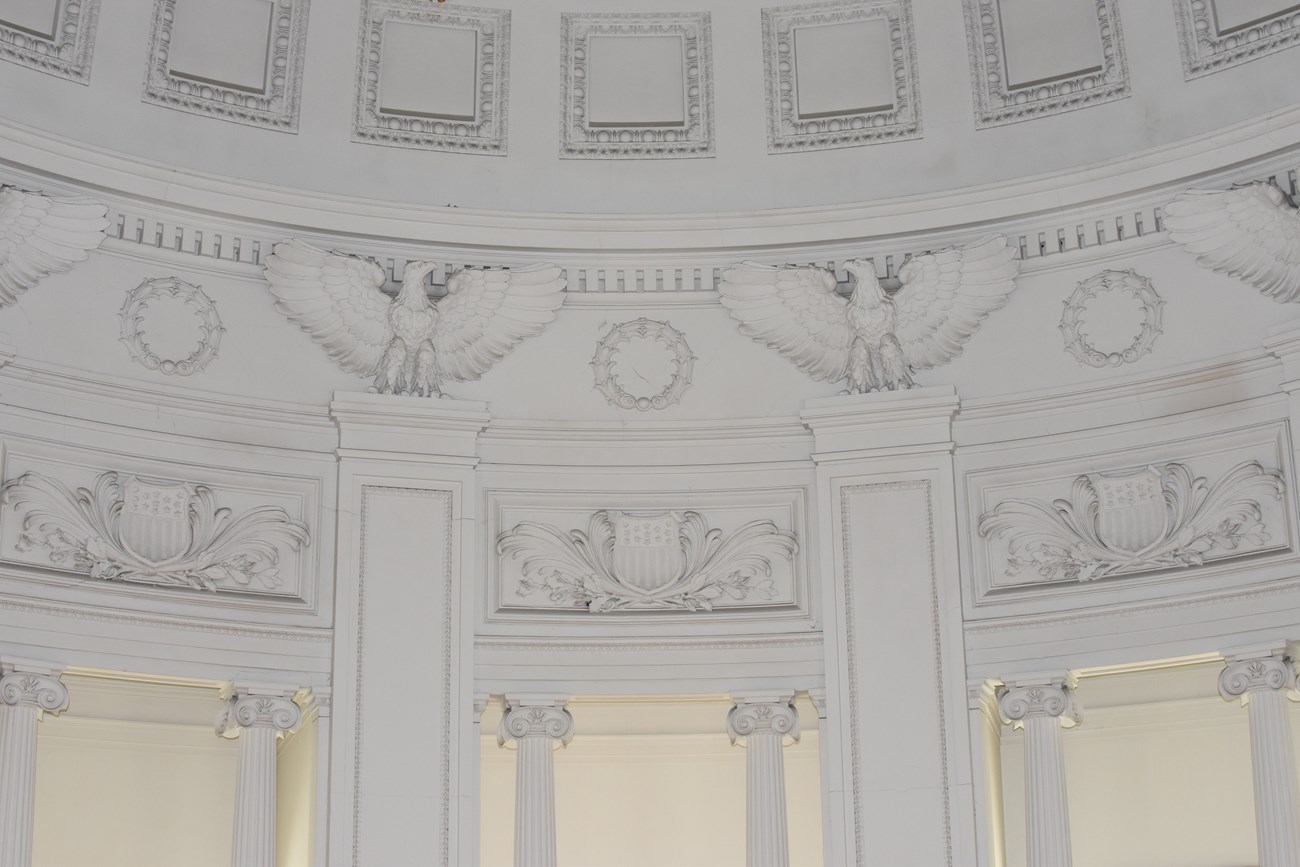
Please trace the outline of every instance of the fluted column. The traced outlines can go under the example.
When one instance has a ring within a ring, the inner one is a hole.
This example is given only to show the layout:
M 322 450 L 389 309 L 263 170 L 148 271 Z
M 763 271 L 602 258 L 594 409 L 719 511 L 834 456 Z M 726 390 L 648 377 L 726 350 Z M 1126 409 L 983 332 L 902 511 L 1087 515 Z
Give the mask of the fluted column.
M 789 852 L 783 757 L 783 739 L 789 737 L 797 741 L 800 733 L 798 713 L 793 708 L 793 692 L 772 692 L 732 696 L 735 703 L 727 718 L 727 731 L 733 743 L 744 738 L 747 753 L 746 758 L 746 861 L 747 867 L 789 867 Z
M 1071 867 L 1072 854 L 1061 728 L 1078 724 L 1081 715 L 1072 695 L 1073 679 L 1068 676 L 1031 678 L 1007 682 L 999 700 L 999 707 L 1005 721 L 1014 727 L 1023 728 L 1025 737 L 1026 858 L 1028 867 Z
M 44 713 L 59 713 L 67 707 L 68 695 L 57 670 L 18 663 L 0 664 L 0 867 L 30 867 L 32 855 L 37 739 L 37 726 Z
M 280 688 L 234 687 L 226 690 L 225 703 L 216 722 L 217 733 L 225 737 L 239 739 L 231 867 L 274 867 L 276 860 L 276 742 L 282 735 L 296 730 L 301 721 L 301 712 L 291 693 Z
M 566 698 L 507 695 L 505 699 L 507 708 L 500 725 L 497 743 L 504 745 L 509 741 L 517 741 L 517 757 L 514 867 L 557 867 L 553 749 L 567 744 L 574 735 L 574 720 L 565 708 Z
M 1287 693 L 1295 688 L 1295 675 L 1280 646 L 1225 653 L 1228 664 L 1220 675 L 1219 691 L 1226 700 L 1240 699 L 1247 708 L 1250 731 L 1255 812 L 1260 867 L 1294 867 L 1300 863 L 1300 827 L 1297 810 L 1300 803 L 1292 739 L 1288 718 Z

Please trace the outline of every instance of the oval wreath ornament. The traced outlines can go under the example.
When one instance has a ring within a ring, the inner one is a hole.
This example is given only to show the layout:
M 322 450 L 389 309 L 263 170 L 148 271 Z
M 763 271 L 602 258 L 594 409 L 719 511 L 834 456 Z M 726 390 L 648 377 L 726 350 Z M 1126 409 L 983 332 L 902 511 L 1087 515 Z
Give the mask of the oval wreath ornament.
M 127 346 L 132 358 L 150 370 L 158 370 L 167 375 L 188 375 L 202 371 L 217 355 L 222 334 L 225 330 L 214 303 L 199 287 L 171 277 L 148 279 L 129 292 L 120 313 L 121 323 L 121 341 Z M 199 321 L 200 340 L 193 352 L 181 359 L 164 359 L 152 349 L 146 338 L 147 330 L 142 327 L 150 302 L 163 297 L 178 298 L 194 311 Z
M 682 393 L 689 387 L 695 358 L 683 335 L 666 322 L 643 318 L 614 325 L 600 341 L 592 362 L 595 378 L 595 388 L 601 392 L 609 403 L 622 408 L 642 411 L 661 410 L 680 401 Z M 620 350 L 632 340 L 647 340 L 662 344 L 670 354 L 674 372 L 667 383 L 655 394 L 638 396 L 631 393 L 621 385 L 617 369 Z
M 1082 364 L 1097 368 L 1118 366 L 1136 361 L 1150 352 L 1157 338 L 1162 332 L 1162 317 L 1164 302 L 1155 291 L 1150 280 L 1132 271 L 1106 270 L 1078 284 L 1076 290 L 1064 304 L 1064 311 L 1059 327 L 1065 339 L 1065 348 Z M 1085 317 L 1089 302 L 1098 296 L 1110 292 L 1120 292 L 1130 295 L 1139 305 L 1142 317 L 1138 334 L 1128 346 L 1107 351 L 1097 347 L 1090 342 Z

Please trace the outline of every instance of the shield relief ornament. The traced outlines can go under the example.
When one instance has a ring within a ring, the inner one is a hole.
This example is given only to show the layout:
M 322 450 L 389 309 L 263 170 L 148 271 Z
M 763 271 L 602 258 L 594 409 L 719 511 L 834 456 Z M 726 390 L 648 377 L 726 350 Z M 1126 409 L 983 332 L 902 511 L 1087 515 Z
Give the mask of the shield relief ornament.
M 169 483 L 129 475 L 123 482 L 123 500 L 120 530 L 122 541 L 131 551 L 149 561 L 157 563 L 175 558 L 188 550 L 192 541 L 192 527 L 189 514 L 194 495 L 193 489 L 185 483 Z
M 682 525 L 681 515 L 671 512 L 648 515 L 640 515 L 610 510 L 609 517 L 614 529 L 613 565 L 618 578 L 640 589 L 651 591 L 672 581 L 680 574 L 684 564 L 684 554 L 680 537 Z
M 1089 475 L 1088 479 L 1097 496 L 1097 532 L 1100 539 L 1112 548 L 1136 556 L 1164 538 L 1168 531 L 1169 512 L 1164 495 L 1162 473 L 1152 465 L 1133 472 L 1109 475 L 1098 473 Z

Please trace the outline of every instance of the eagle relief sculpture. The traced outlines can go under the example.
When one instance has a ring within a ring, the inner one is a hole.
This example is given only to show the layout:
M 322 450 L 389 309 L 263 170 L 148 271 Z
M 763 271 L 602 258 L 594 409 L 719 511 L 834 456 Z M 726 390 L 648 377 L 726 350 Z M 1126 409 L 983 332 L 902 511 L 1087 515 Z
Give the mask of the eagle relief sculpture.
M 88 259 L 88 251 L 98 248 L 105 237 L 104 231 L 109 224 L 106 206 L 84 197 L 55 197 L 0 184 L 0 308 L 15 304 L 19 297 L 49 274 L 67 272 L 75 263 Z
M 1188 190 L 1164 208 L 1164 225 L 1171 239 L 1196 256 L 1199 265 L 1240 279 L 1280 302 L 1300 301 L 1300 211 L 1288 195 L 1273 182 L 1256 182 L 1236 186 L 1228 190 Z
M 372 392 L 442 398 L 446 381 L 476 381 L 524 338 L 539 334 L 553 319 L 564 298 L 565 281 L 560 268 L 546 263 L 513 269 L 467 269 L 454 272 L 447 281 L 447 296 L 434 304 L 425 292 L 424 279 L 436 266 L 432 262 L 408 262 L 395 300 L 382 291 L 386 274 L 374 260 L 323 250 L 297 238 L 277 244 L 267 260 L 265 272 L 279 311 L 309 333 L 346 372 L 373 378 Z
M 887 295 L 870 260 L 854 259 L 843 266 L 855 279 L 855 288 L 847 300 L 838 293 L 834 273 L 817 266 L 767 266 L 749 262 L 726 269 L 719 287 L 722 302 L 739 322 L 742 333 L 776 349 L 815 379 L 833 382 L 846 380 L 848 394 L 914 388 L 913 371 L 940 365 L 956 357 L 986 315 L 1004 305 L 1015 284 L 1020 264 L 1003 236 L 991 236 L 973 244 L 911 257 L 898 272 L 899 290 Z

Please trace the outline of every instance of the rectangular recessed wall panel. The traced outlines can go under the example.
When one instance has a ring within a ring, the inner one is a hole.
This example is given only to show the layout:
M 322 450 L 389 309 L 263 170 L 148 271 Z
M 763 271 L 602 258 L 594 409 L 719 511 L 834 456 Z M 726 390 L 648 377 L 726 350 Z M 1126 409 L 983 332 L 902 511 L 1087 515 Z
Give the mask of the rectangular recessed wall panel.
M 1300 4 L 1292 0 L 1173 0 L 1185 78 L 1189 80 L 1236 66 L 1293 46 L 1300 41 Z
M 709 13 L 562 13 L 561 18 L 561 103 L 560 158 L 653 159 L 713 156 L 714 151 L 712 94 L 711 21 Z
M 794 37 L 798 116 L 805 119 L 892 109 L 895 104 L 895 87 L 889 24 L 882 19 L 795 28 Z
M 0 0 L 0 22 L 19 30 L 46 38 L 51 38 L 55 35 L 60 4 L 59 0 Z
M 172 75 L 258 93 L 265 92 L 273 6 L 268 0 L 223 0 L 220 4 L 203 0 L 177 0 L 175 16 L 168 52 L 169 71 Z
M 1021 88 L 1100 70 L 1104 61 L 1094 0 L 1000 0 L 1008 85 L 1012 88 Z
M 391 20 L 385 23 L 383 32 L 385 61 L 382 67 L 380 87 L 380 110 L 397 114 L 472 121 L 476 115 L 478 32 L 472 29 Z
M 1132 92 L 1117 0 L 963 0 L 977 129 L 1034 119 L 1127 98 Z
M 0 0 L 0 59 L 16 63 L 38 71 L 84 84 L 88 83 L 98 11 L 99 0 Z
M 686 110 L 683 83 L 683 42 L 679 36 L 608 36 L 590 38 L 588 45 L 588 122 L 595 126 L 679 126 L 684 123 Z
M 768 143 L 769 153 L 851 147 L 921 137 L 920 95 L 914 31 L 909 0 L 831 0 L 824 2 L 764 8 L 762 14 Z
M 1279 15 L 1294 11 L 1300 11 L 1300 4 L 1290 0 L 1210 0 L 1217 32 L 1221 35 L 1233 32 L 1266 21 Z

